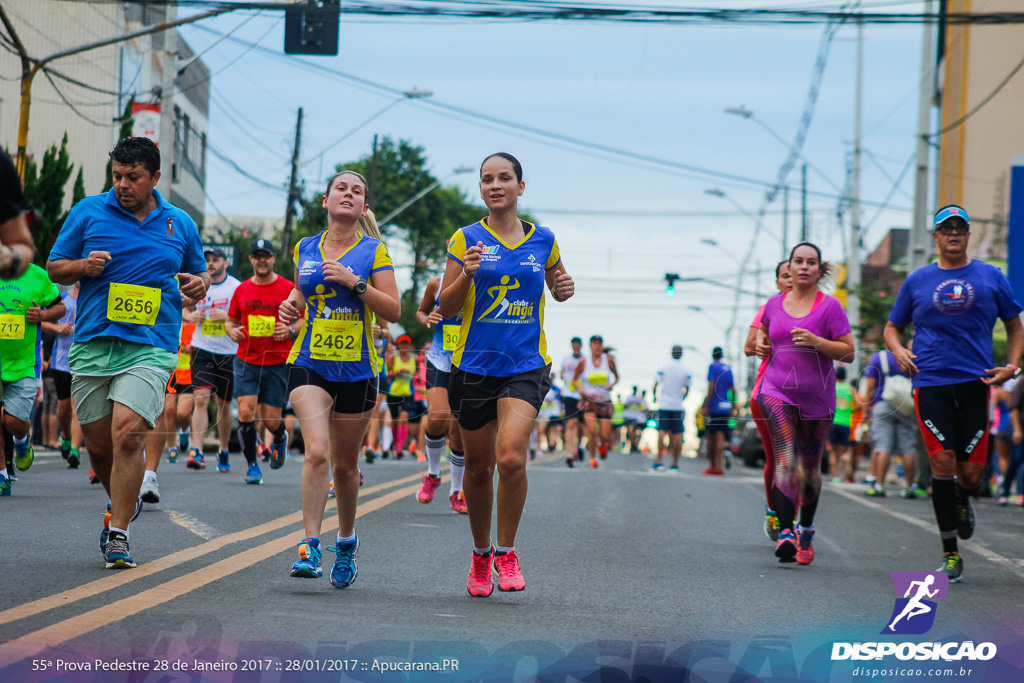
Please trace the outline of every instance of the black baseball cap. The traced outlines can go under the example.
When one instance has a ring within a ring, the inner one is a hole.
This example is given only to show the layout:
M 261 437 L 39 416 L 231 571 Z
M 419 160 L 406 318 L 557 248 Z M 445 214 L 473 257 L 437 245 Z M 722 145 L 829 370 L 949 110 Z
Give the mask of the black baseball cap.
M 204 248 L 204 255 L 213 253 L 212 254 L 218 257 L 227 260 L 227 255 L 223 248 L 219 246 L 208 246 Z
M 275 250 L 271 242 L 264 238 L 260 238 L 252 242 L 251 250 L 251 254 L 255 254 L 258 252 L 266 252 L 271 254 L 275 254 Z

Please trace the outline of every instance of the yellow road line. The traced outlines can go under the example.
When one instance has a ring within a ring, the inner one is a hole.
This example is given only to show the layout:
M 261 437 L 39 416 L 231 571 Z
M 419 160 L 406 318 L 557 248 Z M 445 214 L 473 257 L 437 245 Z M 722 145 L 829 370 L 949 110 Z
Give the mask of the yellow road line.
M 114 589 L 219 550 L 228 545 L 258 537 L 262 535 L 302 521 L 301 510 L 254 527 L 213 539 L 200 545 L 178 551 L 128 571 L 121 571 L 69 590 L 17 606 L 0 612 L 0 625 L 22 619 Z M 360 497 L 422 479 L 421 475 L 417 474 L 396 480 L 368 487 L 360 491 Z M 324 513 L 336 508 L 336 502 L 330 500 Z
M 0 645 L 0 668 L 39 655 L 45 651 L 93 631 L 187 594 L 201 587 L 240 571 L 296 546 L 294 532 L 244 551 L 155 587 L 25 635 Z M 357 509 L 356 518 L 377 510 L 418 491 L 419 484 L 388 493 L 361 505 Z M 324 526 L 322 533 L 329 533 L 338 529 L 337 520 Z M 446 474 L 441 481 L 450 479 Z

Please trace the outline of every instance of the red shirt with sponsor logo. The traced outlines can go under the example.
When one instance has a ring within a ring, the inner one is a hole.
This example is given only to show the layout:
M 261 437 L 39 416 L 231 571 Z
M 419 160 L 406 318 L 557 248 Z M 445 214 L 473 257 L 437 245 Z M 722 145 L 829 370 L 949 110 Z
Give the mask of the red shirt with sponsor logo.
M 279 275 L 273 282 L 266 285 L 258 285 L 251 279 L 241 283 L 233 294 L 228 313 L 230 318 L 239 322 L 245 338 L 238 344 L 237 357 L 248 363 L 258 365 L 276 365 L 285 363 L 294 342 L 290 339 L 278 341 L 272 337 L 273 321 L 277 320 L 279 305 L 287 299 L 294 287 L 292 281 Z M 267 334 L 269 324 L 270 334 Z

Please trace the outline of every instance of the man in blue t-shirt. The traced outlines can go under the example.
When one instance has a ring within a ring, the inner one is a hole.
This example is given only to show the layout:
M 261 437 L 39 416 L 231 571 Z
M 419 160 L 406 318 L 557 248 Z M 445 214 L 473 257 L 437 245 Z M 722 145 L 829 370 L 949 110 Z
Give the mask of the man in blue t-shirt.
M 712 352 L 712 362 L 708 371 L 709 390 L 702 409 L 705 420 L 705 428 L 709 466 L 702 474 L 719 476 L 724 474 L 723 463 L 724 449 L 728 447 L 731 439 L 731 429 L 730 422 L 734 412 L 734 399 L 735 395 L 733 375 L 730 366 L 722 362 L 723 352 L 722 347 L 715 347 Z
M 946 573 L 952 583 L 961 580 L 963 562 L 958 552 L 957 537 L 968 540 L 973 534 L 975 522 L 968 495 L 980 486 L 988 449 L 988 401 L 991 386 L 999 385 L 1020 373 L 1018 365 L 1024 352 L 1024 327 L 1020 321 L 1021 305 L 1014 299 L 1008 280 L 997 267 L 967 257 L 970 223 L 965 209 L 952 205 L 941 208 L 934 218 L 933 235 L 940 261 L 914 271 L 901 286 L 884 332 L 886 344 L 904 373 L 912 377 L 919 426 L 929 454 L 933 478 L 933 504 L 943 546 L 943 565 L 937 570 Z M 994 368 L 991 333 L 997 319 L 1004 321 L 1008 345 L 1008 365 Z M 913 351 L 903 345 L 903 330 L 912 322 L 915 328 Z
M 99 542 L 108 568 L 128 568 L 136 566 L 128 548 L 128 526 L 142 508 L 139 493 L 145 469 L 142 454 L 147 435 L 163 409 L 166 384 L 176 366 L 183 302 L 190 304 L 205 297 L 210 281 L 197 228 L 186 212 L 166 202 L 156 190 L 160 174 L 160 154 L 155 144 L 147 138 L 124 138 L 111 151 L 113 188 L 106 194 L 86 198 L 72 209 L 50 254 L 47 269 L 54 282 L 67 285 L 81 281 L 73 343 L 69 353 L 73 398 L 94 470 L 112 500 Z

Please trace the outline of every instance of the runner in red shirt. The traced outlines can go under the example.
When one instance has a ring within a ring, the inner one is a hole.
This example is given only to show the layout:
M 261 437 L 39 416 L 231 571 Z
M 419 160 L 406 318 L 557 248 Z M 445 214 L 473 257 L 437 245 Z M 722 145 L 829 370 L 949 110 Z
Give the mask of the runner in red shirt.
M 239 434 L 244 455 L 248 464 L 245 480 L 247 484 L 262 484 L 262 476 L 257 460 L 257 432 L 255 424 L 258 402 L 260 419 L 273 435 L 271 469 L 278 469 L 284 464 L 288 441 L 282 413 L 287 400 L 287 380 L 286 361 L 297 333 L 295 328 L 279 319 L 278 306 L 288 298 L 294 287 L 292 281 L 273 272 L 275 253 L 270 240 L 260 238 L 253 242 L 250 259 L 254 269 L 254 276 L 237 287 L 230 303 L 225 331 L 239 345 L 234 365 L 235 379 L 234 393 L 238 403 Z

